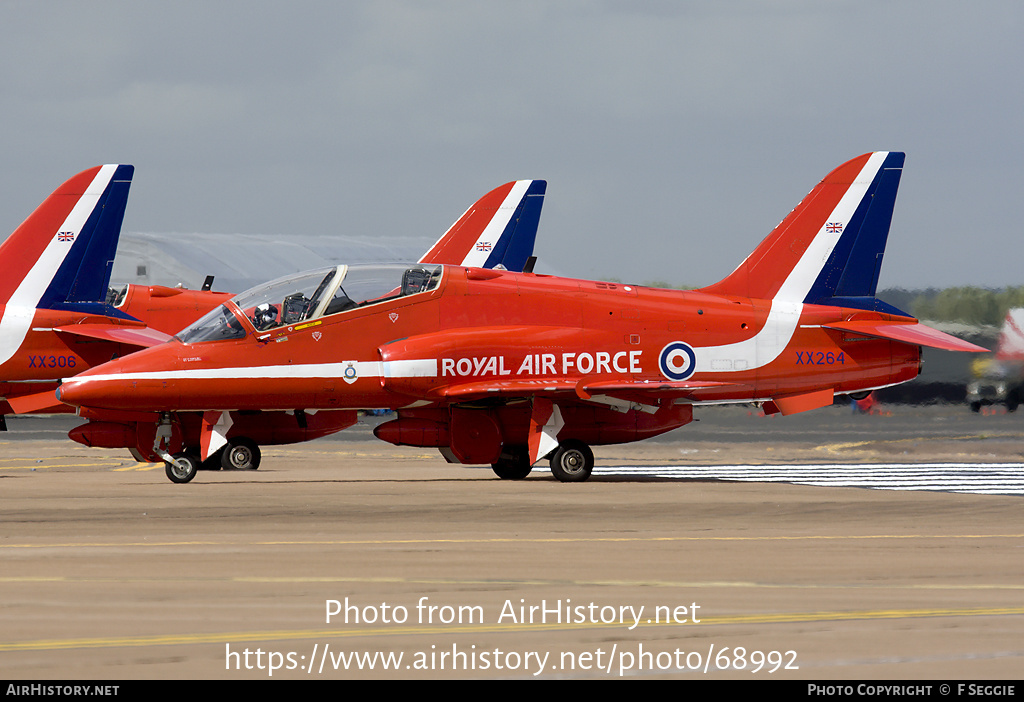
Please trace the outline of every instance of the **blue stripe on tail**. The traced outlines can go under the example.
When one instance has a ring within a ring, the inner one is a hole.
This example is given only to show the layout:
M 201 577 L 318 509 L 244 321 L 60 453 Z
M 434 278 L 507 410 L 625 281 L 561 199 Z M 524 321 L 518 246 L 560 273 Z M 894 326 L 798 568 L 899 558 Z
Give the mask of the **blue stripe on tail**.
M 805 299 L 804 303 L 856 308 L 906 315 L 901 311 L 875 298 L 879 274 L 890 226 L 905 155 L 900 152 L 891 152 L 886 158 L 849 222 L 843 223 L 844 228 L 840 239 Z
M 543 180 L 533 180 L 483 266 L 485 268 L 493 268 L 499 264 L 509 271 L 522 271 L 528 259 L 533 253 L 547 182 Z

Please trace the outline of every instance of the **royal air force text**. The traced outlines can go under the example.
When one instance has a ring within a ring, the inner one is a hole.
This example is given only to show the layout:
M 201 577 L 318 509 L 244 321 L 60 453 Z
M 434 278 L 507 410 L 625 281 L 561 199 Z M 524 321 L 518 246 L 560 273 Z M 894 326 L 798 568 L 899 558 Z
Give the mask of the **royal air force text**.
M 441 358 L 441 377 L 509 376 L 550 376 L 559 374 L 566 375 L 573 373 L 590 374 L 641 373 L 641 350 L 612 352 L 566 352 L 559 355 L 549 353 L 529 354 L 521 360 L 500 355 L 454 358 Z

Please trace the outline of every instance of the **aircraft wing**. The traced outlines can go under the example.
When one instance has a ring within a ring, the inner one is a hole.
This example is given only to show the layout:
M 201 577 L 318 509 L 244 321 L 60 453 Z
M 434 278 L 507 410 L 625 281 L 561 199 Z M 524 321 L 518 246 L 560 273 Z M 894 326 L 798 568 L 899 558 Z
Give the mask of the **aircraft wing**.
M 530 397 L 539 396 L 556 398 L 572 394 L 577 399 L 608 404 L 608 397 L 628 402 L 649 404 L 656 399 L 690 397 L 697 400 L 711 392 L 718 394 L 725 392 L 737 393 L 752 390 L 749 386 L 729 383 L 705 381 L 671 381 L 647 382 L 618 379 L 613 380 L 575 381 L 563 379 L 516 379 L 496 381 L 480 381 L 450 386 L 442 391 L 446 398 L 459 401 L 483 399 L 489 397 Z
M 542 395 L 557 395 L 574 394 L 576 389 L 576 382 L 560 379 L 518 379 L 516 380 L 486 381 L 479 381 L 460 384 L 445 388 L 440 392 L 444 397 L 459 401 L 497 397 L 528 397 Z
M 651 382 L 624 380 L 606 380 L 581 383 L 576 391 L 579 399 L 600 401 L 606 397 L 633 403 L 650 404 L 652 400 L 685 398 L 695 402 L 707 400 L 722 400 L 749 401 L 754 388 L 750 385 L 712 381 L 670 381 L 666 380 Z
M 889 339 L 900 342 L 953 351 L 976 352 L 987 352 L 987 349 L 934 329 L 918 322 L 901 323 L 872 320 L 854 320 L 845 322 L 831 323 L 821 325 L 825 328 Z
M 583 400 L 592 395 L 601 393 L 605 394 L 618 392 L 645 393 L 657 394 L 659 396 L 681 396 L 690 395 L 703 390 L 747 387 L 738 384 L 710 381 L 665 381 L 647 382 L 624 380 L 607 381 L 582 382 L 576 391 Z
M 143 326 L 139 327 L 98 323 L 84 323 L 82 324 L 73 324 L 53 328 L 56 332 L 113 342 L 143 348 L 147 348 L 168 341 L 172 336 L 151 328 Z

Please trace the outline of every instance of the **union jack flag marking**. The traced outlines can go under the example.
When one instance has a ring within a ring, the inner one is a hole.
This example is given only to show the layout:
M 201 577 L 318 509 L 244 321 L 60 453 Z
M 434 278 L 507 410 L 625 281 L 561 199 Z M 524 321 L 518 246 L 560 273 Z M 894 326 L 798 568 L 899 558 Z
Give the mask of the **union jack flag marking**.
M 492 248 L 492 244 L 489 242 L 479 242 L 476 246 L 477 250 L 483 252 L 490 251 Z
M 829 233 L 839 233 L 842 231 L 843 227 L 842 223 L 834 222 L 830 222 L 826 224 L 826 231 Z
M 63 242 L 70 242 L 74 240 L 74 233 L 65 231 L 66 232 L 58 232 L 58 241 Z

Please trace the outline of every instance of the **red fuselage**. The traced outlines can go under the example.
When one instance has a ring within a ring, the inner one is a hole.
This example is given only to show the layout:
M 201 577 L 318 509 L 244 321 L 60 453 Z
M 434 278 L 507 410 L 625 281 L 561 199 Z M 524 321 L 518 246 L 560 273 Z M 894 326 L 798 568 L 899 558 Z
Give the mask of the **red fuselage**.
M 849 393 L 903 382 L 918 375 L 920 347 L 821 327 L 829 322 L 894 319 L 875 312 L 739 298 L 516 273 L 447 267 L 439 285 L 431 291 L 388 300 L 262 332 L 234 307 L 245 334 L 237 338 L 186 344 L 175 340 L 119 359 L 65 382 L 60 400 L 83 407 L 151 412 L 223 410 L 265 410 L 387 408 L 401 410 L 546 396 L 561 404 L 608 406 L 638 404 L 656 409 L 675 404 L 769 400 L 827 389 L 833 393 Z M 687 359 L 672 355 L 668 347 L 680 342 L 694 350 L 693 368 L 686 374 Z

